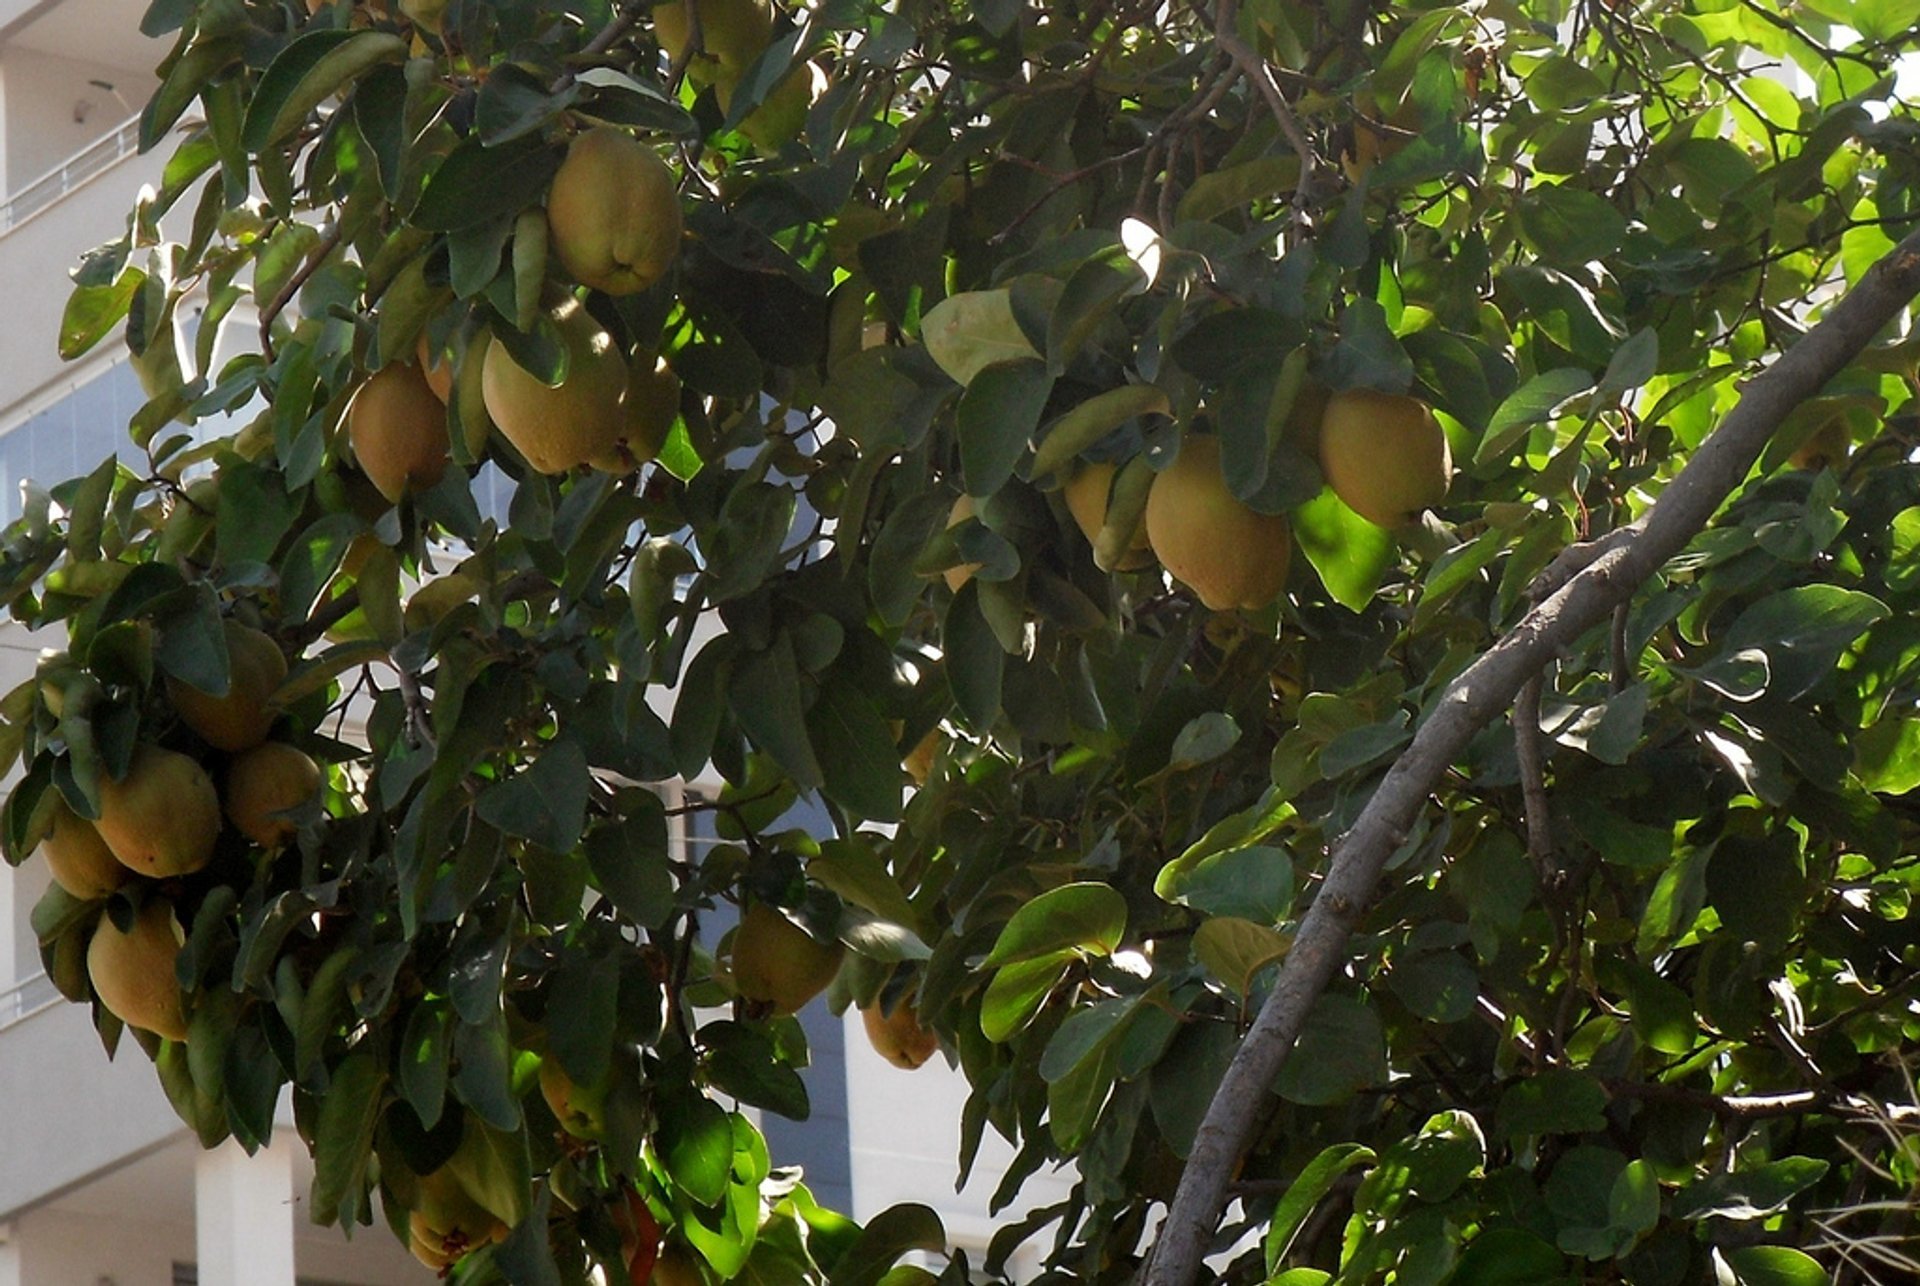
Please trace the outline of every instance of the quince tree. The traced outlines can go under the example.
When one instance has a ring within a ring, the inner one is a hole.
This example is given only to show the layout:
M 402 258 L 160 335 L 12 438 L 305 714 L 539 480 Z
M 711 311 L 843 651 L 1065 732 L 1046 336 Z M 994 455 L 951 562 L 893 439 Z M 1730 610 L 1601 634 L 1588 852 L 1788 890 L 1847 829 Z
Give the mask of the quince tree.
M 45 845 L 60 881 L 34 914 L 50 975 L 122 1057 L 144 1055 L 200 1140 L 262 1144 L 289 1093 L 323 1222 L 379 1221 L 456 1281 L 975 1281 L 1039 1238 L 1052 1282 L 1812 1282 L 1910 1273 L 1920 865 L 1920 468 L 1915 462 L 1920 122 L 1895 90 L 1916 45 L 1913 6 L 1878 0 L 1418 4 L 637 0 L 151 1 L 142 29 L 173 40 L 139 130 L 165 177 L 76 269 L 62 352 L 123 343 L 150 394 L 116 459 L 37 489 L 0 547 L 0 602 L 65 645 L 0 705 L 0 754 L 24 770 L 0 817 L 10 861 Z M 950 1247 L 932 1210 L 901 1205 L 859 1226 L 821 1206 L 740 1109 L 805 1116 L 799 1007 L 823 988 L 908 1070 L 943 1055 L 971 1084 L 954 1170 L 965 1176 L 988 1129 L 1015 1147 L 998 1205 L 1043 1167 L 1066 1166 L 1073 1195 L 1006 1224 L 981 1262 L 903 1263 Z M 690 812 L 711 814 L 711 849 L 669 843 Z M 831 820 L 807 831 L 784 819 L 804 798 Z

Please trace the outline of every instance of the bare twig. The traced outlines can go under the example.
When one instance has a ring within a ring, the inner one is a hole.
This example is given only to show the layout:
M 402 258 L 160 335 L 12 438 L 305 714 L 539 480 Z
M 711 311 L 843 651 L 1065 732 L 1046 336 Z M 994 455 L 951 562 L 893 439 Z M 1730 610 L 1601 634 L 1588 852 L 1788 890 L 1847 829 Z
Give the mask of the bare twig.
M 1610 646 L 1611 664 L 1610 687 L 1614 695 L 1623 692 L 1632 684 L 1635 667 L 1633 658 L 1628 655 L 1628 627 L 1630 619 L 1630 603 L 1622 602 L 1614 610 L 1610 634 Z
M 1317 166 L 1315 151 L 1265 62 L 1239 38 L 1237 31 L 1238 0 L 1219 0 L 1213 22 L 1215 42 L 1247 78 L 1265 101 L 1282 135 L 1300 158 L 1300 174 L 1296 185 L 1295 220 L 1304 215 Z
M 1903 240 L 1797 344 L 1746 385 L 1739 402 L 1642 518 L 1592 543 L 1593 557 L 1450 684 L 1351 828 L 1333 849 L 1323 885 L 1306 914 L 1271 994 L 1223 1078 L 1201 1125 L 1142 1282 L 1143 1286 L 1187 1286 L 1195 1277 L 1223 1204 L 1224 1190 L 1250 1138 L 1257 1114 L 1319 996 L 1347 958 L 1349 936 L 1371 900 L 1385 865 L 1443 775 L 1475 734 L 1508 707 L 1523 684 L 1689 543 L 1740 483 L 1787 415 L 1847 366 L 1920 290 L 1920 231 Z
M 430 709 L 418 681 L 418 677 L 403 667 L 394 665 L 398 683 L 405 705 L 411 738 L 417 747 L 435 749 L 435 739 L 432 732 Z
M 336 220 L 331 228 L 312 249 L 302 264 L 287 280 L 269 303 L 262 309 L 259 320 L 259 335 L 262 354 L 270 364 L 274 360 L 275 352 L 272 340 L 272 328 L 275 321 L 311 277 L 342 242 L 345 229 L 343 220 Z
M 1528 857 L 1534 867 L 1543 900 L 1551 906 L 1557 904 L 1559 883 L 1544 775 L 1544 751 L 1540 725 L 1540 703 L 1544 677 L 1536 673 L 1523 684 L 1513 706 L 1512 719 L 1524 811 Z
M 1740 1096 L 1724 1095 L 1657 1082 L 1610 1079 L 1603 1084 L 1611 1096 L 1701 1108 L 1724 1120 L 1753 1120 L 1804 1114 L 1824 1109 L 1831 1101 L 1829 1094 L 1816 1090 L 1804 1090 L 1773 1094 Z
M 583 46 L 575 57 L 579 61 L 590 61 L 605 53 L 627 33 L 650 6 L 651 0 L 629 0 L 618 6 L 608 23 Z M 556 94 L 568 87 L 574 81 L 577 72 L 570 70 L 557 77 L 550 87 L 550 92 Z M 698 47 L 698 6 L 690 3 L 687 7 L 695 34 L 690 43 L 690 50 Z

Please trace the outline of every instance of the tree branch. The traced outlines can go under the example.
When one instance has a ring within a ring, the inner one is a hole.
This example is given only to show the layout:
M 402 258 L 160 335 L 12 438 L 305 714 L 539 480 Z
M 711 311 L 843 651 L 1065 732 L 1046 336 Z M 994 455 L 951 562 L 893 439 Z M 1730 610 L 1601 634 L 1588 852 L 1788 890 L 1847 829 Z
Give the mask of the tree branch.
M 1347 958 L 1348 938 L 1373 896 L 1382 870 L 1442 776 L 1476 733 L 1509 707 L 1522 685 L 1690 542 L 1742 481 L 1786 416 L 1847 366 L 1920 290 L 1920 231 L 1904 239 L 1802 339 L 1744 386 L 1740 401 L 1643 517 L 1588 547 L 1599 551 L 1448 686 L 1349 831 L 1334 846 L 1321 890 L 1308 910 L 1270 996 L 1226 1072 L 1204 1118 L 1143 1278 L 1141 1286 L 1188 1286 L 1199 1269 L 1233 1174 L 1262 1107 L 1316 1000 Z
M 326 259 L 341 245 L 345 231 L 345 223 L 337 218 L 332 227 L 310 251 L 306 259 L 262 310 L 259 319 L 259 335 L 262 353 L 270 364 L 275 358 L 272 330 L 273 324 Z
M 1317 166 L 1316 155 L 1298 120 L 1269 71 L 1268 64 L 1241 40 L 1237 32 L 1238 0 L 1220 0 L 1213 21 L 1215 41 L 1219 49 L 1228 55 L 1265 101 L 1282 135 L 1299 158 L 1301 169 L 1297 182 L 1294 214 L 1297 220 L 1303 217 Z
M 1543 683 L 1543 676 L 1537 672 L 1523 684 L 1513 706 L 1512 719 L 1520 780 L 1522 787 L 1528 858 L 1534 866 L 1542 897 L 1551 906 L 1558 901 L 1559 883 L 1544 775 L 1545 754 L 1540 725 L 1540 706 Z

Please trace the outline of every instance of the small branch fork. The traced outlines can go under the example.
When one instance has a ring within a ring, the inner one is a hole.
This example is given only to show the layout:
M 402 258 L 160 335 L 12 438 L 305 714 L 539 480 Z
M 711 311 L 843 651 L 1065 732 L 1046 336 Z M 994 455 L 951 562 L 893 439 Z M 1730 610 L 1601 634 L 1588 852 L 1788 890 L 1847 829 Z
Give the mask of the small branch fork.
M 1443 776 L 1474 735 L 1511 706 L 1523 686 L 1586 630 L 1599 623 L 1702 530 L 1746 475 L 1786 416 L 1842 370 L 1920 293 L 1920 231 L 1899 242 L 1812 330 L 1745 386 L 1739 402 L 1644 516 L 1596 541 L 1568 550 L 1543 576 L 1536 607 L 1450 684 L 1351 828 L 1333 847 L 1323 885 L 1306 914 L 1272 991 L 1223 1078 L 1201 1125 L 1165 1221 L 1140 1280 L 1142 1286 L 1188 1286 L 1196 1277 L 1224 1205 L 1228 1184 L 1262 1117 L 1273 1080 L 1284 1064 L 1315 1002 L 1347 959 L 1349 937 L 1375 893 L 1383 867 Z
M 1314 149 L 1265 62 L 1237 34 L 1239 0 L 1218 0 L 1212 24 L 1217 45 L 1256 89 L 1265 101 L 1282 135 L 1300 158 L 1300 173 L 1297 181 L 1294 214 L 1296 222 L 1304 220 L 1317 166 L 1317 158 Z

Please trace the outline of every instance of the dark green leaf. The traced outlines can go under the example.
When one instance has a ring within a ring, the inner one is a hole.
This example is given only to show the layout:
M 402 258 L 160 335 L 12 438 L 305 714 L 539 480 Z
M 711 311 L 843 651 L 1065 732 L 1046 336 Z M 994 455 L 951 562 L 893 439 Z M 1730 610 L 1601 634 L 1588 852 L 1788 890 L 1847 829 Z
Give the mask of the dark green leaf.
M 1037 428 L 1053 382 L 1044 363 L 1031 359 L 990 365 L 976 374 L 962 395 L 956 413 L 960 457 L 968 495 L 982 498 L 993 495 L 1008 480 Z

